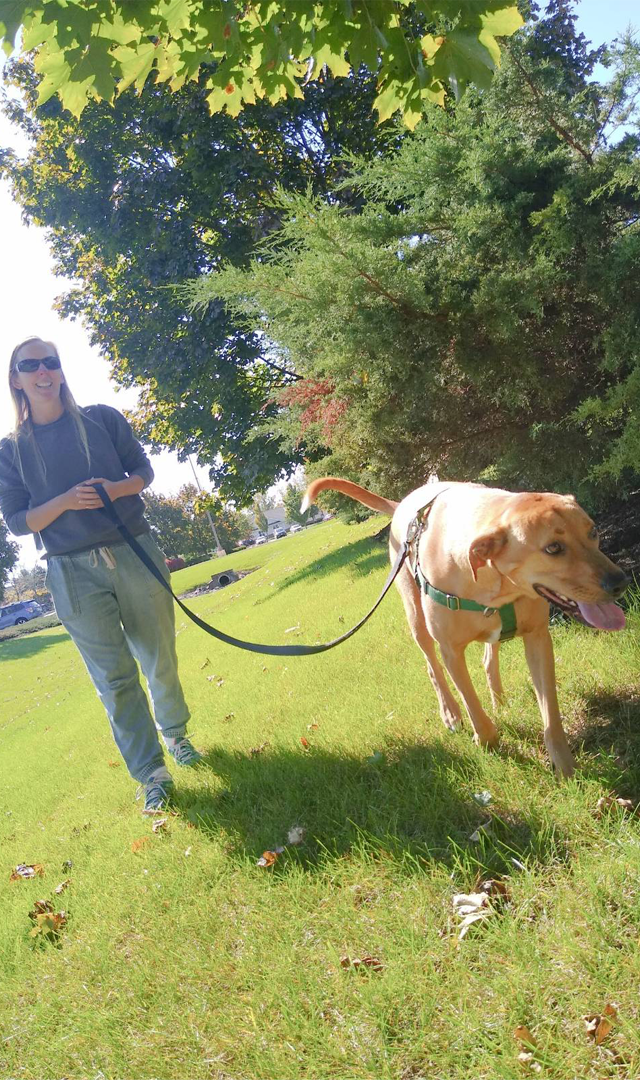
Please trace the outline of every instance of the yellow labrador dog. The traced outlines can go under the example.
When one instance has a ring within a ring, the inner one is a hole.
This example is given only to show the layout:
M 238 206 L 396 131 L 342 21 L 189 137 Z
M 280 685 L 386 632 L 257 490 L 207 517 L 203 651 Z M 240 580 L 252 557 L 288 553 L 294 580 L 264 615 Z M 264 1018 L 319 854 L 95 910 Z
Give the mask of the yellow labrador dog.
M 455 731 L 461 719 L 459 706 L 451 691 L 433 645 L 437 640 L 444 665 L 461 697 L 472 724 L 477 744 L 493 746 L 497 741 L 496 727 L 482 706 L 470 678 L 465 659 L 465 648 L 473 641 L 485 642 L 484 666 L 494 708 L 504 700 L 499 668 L 499 641 L 521 635 L 544 725 L 544 740 L 553 767 L 562 777 L 573 774 L 574 760 L 564 732 L 557 699 L 553 650 L 548 624 L 550 602 L 590 627 L 617 631 L 625 626 L 625 614 L 612 600 L 621 596 L 629 583 L 626 574 L 599 550 L 597 528 L 573 497 L 549 493 L 515 493 L 471 483 L 431 483 L 417 489 L 397 504 L 346 480 L 327 476 L 310 483 L 302 507 L 310 506 L 323 489 L 336 490 L 377 511 L 392 514 L 389 551 L 393 562 L 405 539 L 411 541 L 410 555 L 396 579 L 413 637 L 424 654 L 444 724 Z

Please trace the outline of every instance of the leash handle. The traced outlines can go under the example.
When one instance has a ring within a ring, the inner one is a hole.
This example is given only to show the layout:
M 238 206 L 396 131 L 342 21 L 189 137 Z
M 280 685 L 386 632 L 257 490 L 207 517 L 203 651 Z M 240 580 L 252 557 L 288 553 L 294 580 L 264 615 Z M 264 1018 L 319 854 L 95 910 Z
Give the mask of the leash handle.
M 328 643 L 316 645 L 292 645 L 274 646 L 244 641 L 227 634 L 210 625 L 189 610 L 175 594 L 158 568 L 122 521 L 102 484 L 95 482 L 94 487 L 102 499 L 104 510 L 123 538 L 153 575 L 170 594 L 185 614 L 198 626 L 208 634 L 229 645 L 260 654 L 283 656 L 302 656 L 318 654 L 333 648 L 347 640 L 362 627 L 376 610 L 397 576 L 408 554 L 408 545 L 406 540 L 399 550 L 396 558 L 377 601 L 371 609 L 357 624 L 344 634 Z

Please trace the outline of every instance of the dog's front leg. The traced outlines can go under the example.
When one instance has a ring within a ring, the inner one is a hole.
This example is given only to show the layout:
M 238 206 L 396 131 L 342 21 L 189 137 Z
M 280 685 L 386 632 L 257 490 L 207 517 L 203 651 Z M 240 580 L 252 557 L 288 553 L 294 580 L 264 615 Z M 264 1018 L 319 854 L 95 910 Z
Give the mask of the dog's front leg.
M 504 692 L 500 674 L 499 661 L 499 651 L 500 647 L 499 643 L 485 644 L 483 663 L 494 709 L 496 709 L 504 703 Z
M 498 741 L 498 734 L 495 725 L 483 708 L 473 685 L 467 667 L 465 657 L 465 647 L 451 645 L 440 642 L 440 649 L 445 666 L 453 682 L 462 698 L 475 732 L 474 739 L 477 745 L 495 746 Z
M 544 724 L 544 741 L 553 767 L 560 777 L 570 777 L 574 771 L 575 763 L 564 732 L 557 697 L 553 648 L 551 636 L 546 625 L 523 636 L 526 657 Z

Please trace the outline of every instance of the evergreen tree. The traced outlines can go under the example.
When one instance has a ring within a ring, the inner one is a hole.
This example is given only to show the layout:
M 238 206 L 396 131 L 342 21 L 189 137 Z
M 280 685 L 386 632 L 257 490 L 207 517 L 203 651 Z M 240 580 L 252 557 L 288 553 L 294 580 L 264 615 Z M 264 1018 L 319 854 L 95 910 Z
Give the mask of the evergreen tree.
M 599 55 L 577 34 L 569 4 L 559 3 L 510 44 L 502 71 L 486 93 L 473 92 L 448 110 L 430 109 L 425 124 L 390 158 L 360 159 L 348 183 L 364 200 L 361 213 L 353 214 L 331 200 L 279 190 L 275 204 L 284 221 L 276 242 L 267 242 L 249 270 L 228 266 L 191 286 L 192 303 L 206 306 L 214 296 L 253 326 L 267 326 L 274 355 L 292 364 L 304 378 L 279 392 L 280 416 L 268 426 L 292 447 L 305 445 L 310 473 L 342 474 L 397 498 L 432 475 L 515 487 L 572 490 L 592 507 L 609 499 L 614 477 L 622 494 L 638 484 L 640 453 L 640 313 L 639 136 L 634 104 L 640 84 L 640 51 L 628 37 L 603 56 L 614 74 L 607 86 L 588 81 Z

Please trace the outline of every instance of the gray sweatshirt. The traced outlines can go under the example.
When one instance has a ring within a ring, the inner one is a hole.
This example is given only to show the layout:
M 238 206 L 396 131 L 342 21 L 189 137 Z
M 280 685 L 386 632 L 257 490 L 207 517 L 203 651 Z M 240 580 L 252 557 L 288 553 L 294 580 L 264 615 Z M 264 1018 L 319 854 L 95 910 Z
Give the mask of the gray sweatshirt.
M 46 476 L 42 472 L 29 437 L 23 433 L 17 437 L 24 481 L 16 457 L 16 443 L 11 437 L 0 440 L 0 510 L 10 532 L 16 535 L 28 535 L 31 531 L 26 523 L 27 511 L 65 492 L 75 485 L 94 476 L 117 482 L 134 473 L 142 477 L 146 486 L 152 482 L 154 474 L 147 456 L 123 415 L 110 406 L 99 404 L 81 409 L 91 457 L 89 466 L 71 414 L 67 413 L 51 424 L 33 426 L 34 436 L 46 465 Z M 39 534 L 48 556 L 66 554 L 121 542 L 122 538 L 103 510 L 65 511 Z M 119 498 L 115 504 L 118 514 L 135 536 L 150 531 L 144 516 L 144 503 L 138 494 Z

